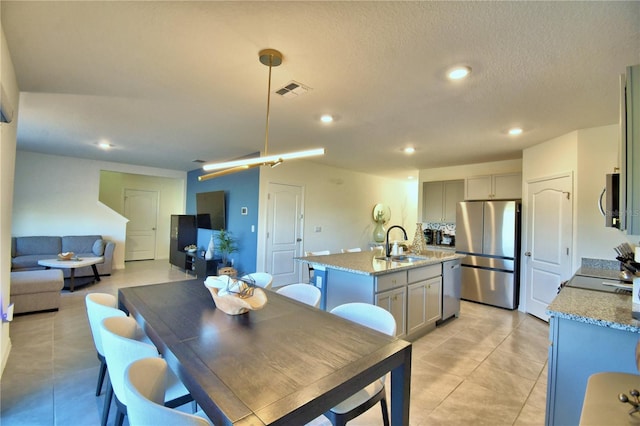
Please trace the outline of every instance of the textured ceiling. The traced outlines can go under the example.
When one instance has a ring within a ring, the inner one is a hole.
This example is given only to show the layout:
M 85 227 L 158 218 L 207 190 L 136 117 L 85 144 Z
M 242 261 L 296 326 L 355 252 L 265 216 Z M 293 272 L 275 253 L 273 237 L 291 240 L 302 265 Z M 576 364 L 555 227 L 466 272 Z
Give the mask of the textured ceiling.
M 577 129 L 617 123 L 619 114 L 619 77 L 627 65 L 640 63 L 640 2 L 216 2 L 166 1 L 112 2 L 2 1 L 0 15 L 21 90 L 18 127 L 18 149 L 180 170 L 196 170 L 195 158 L 210 161 L 231 159 L 263 150 L 268 70 L 258 60 L 258 50 L 272 47 L 284 53 L 284 63 L 273 71 L 273 90 L 295 79 L 313 89 L 294 100 L 272 96 L 269 154 L 325 146 L 327 154 L 313 162 L 388 176 L 404 176 L 418 169 L 518 158 L 524 148 Z M 454 84 L 443 77 L 446 70 L 457 63 L 473 67 L 471 78 Z M 523 126 L 525 133 L 516 139 L 504 133 L 513 125 Z M 97 150 L 96 143 L 104 138 L 115 146 L 109 153 Z M 338 117 L 332 125 L 321 125 L 318 117 L 326 112 Z M 409 144 L 418 150 L 410 158 L 400 151 Z

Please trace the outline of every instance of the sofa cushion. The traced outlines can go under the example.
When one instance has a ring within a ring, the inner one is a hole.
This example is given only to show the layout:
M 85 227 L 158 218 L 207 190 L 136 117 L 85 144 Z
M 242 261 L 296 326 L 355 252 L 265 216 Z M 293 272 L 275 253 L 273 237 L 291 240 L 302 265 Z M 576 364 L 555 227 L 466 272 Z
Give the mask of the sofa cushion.
M 32 237 L 17 237 L 15 241 L 15 256 L 34 255 L 42 255 L 47 254 L 52 255 L 56 255 L 62 251 L 61 241 L 60 237 L 50 236 L 34 236 Z
M 11 263 L 12 267 L 12 270 L 37 269 L 43 269 L 44 267 L 38 265 L 39 260 L 56 258 L 56 255 L 50 254 L 42 254 L 38 255 L 25 255 L 14 258 Z
M 57 269 L 32 271 L 11 272 L 11 288 L 10 293 L 12 297 L 19 294 L 30 294 L 48 292 L 59 292 L 64 287 L 63 274 L 61 270 Z
M 92 249 L 93 254 L 96 256 L 103 256 L 104 252 L 104 248 L 105 244 L 103 239 L 97 239 L 94 243 Z
M 93 246 L 96 240 L 103 238 L 99 235 L 84 235 L 80 236 L 62 236 L 62 252 L 73 252 L 78 255 L 87 255 L 91 256 L 93 252 Z

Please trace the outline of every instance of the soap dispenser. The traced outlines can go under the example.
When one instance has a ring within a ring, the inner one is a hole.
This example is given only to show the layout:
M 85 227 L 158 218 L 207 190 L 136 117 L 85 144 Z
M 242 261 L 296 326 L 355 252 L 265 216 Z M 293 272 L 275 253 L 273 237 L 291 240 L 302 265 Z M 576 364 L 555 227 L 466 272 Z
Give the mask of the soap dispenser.
M 391 254 L 394 255 L 398 255 L 398 246 L 397 241 L 394 241 Z

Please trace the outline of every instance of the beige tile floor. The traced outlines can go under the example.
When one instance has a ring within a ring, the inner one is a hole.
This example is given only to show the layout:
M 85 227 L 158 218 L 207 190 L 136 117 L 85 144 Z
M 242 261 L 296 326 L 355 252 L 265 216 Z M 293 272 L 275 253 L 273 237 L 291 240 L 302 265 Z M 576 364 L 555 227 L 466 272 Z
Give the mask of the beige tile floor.
M 547 371 L 548 324 L 521 312 L 500 309 L 463 301 L 459 318 L 450 320 L 414 343 L 413 350 L 410 424 L 415 426 L 430 425 L 544 425 Z M 99 425 L 104 396 L 94 396 L 98 365 L 85 311 L 84 298 L 88 292 L 105 292 L 115 294 L 122 287 L 184 279 L 185 273 L 169 266 L 166 260 L 127 263 L 125 268 L 95 284 L 79 288 L 73 293 L 63 291 L 60 311 L 56 312 L 17 316 L 11 324 L 12 349 L 0 385 L 1 425 Z M 351 422 L 353 426 L 382 424 L 378 405 Z

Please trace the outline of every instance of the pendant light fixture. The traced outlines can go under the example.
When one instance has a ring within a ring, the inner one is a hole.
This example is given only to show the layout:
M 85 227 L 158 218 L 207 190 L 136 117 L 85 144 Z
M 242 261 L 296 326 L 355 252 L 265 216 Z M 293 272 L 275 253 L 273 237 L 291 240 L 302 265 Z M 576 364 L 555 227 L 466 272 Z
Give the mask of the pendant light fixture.
M 259 157 L 243 159 L 218 163 L 211 163 L 203 166 L 203 171 L 212 172 L 198 177 L 199 182 L 210 179 L 257 167 L 262 166 L 267 166 L 274 167 L 287 160 L 303 158 L 321 155 L 325 153 L 324 148 L 293 152 L 282 154 L 268 155 L 269 126 L 271 85 L 271 74 L 272 68 L 281 65 L 284 56 L 279 51 L 272 49 L 265 49 L 259 52 L 259 59 L 261 63 L 269 67 L 265 137 L 264 153 Z

